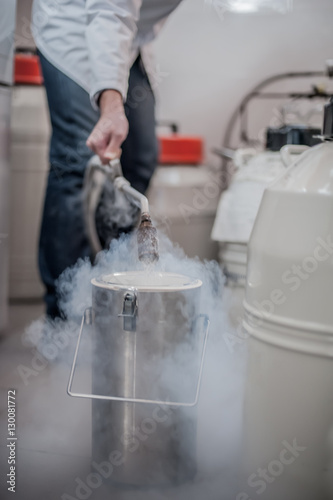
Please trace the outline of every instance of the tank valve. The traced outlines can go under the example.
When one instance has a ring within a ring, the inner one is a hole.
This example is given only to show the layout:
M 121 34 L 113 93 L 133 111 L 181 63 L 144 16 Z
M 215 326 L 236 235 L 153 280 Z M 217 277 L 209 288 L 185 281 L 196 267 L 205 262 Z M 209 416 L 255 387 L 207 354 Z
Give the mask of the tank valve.
M 149 213 L 145 212 L 141 216 L 141 222 L 137 232 L 138 252 L 139 260 L 147 264 L 155 263 L 159 258 L 158 246 L 157 231 L 153 225 Z

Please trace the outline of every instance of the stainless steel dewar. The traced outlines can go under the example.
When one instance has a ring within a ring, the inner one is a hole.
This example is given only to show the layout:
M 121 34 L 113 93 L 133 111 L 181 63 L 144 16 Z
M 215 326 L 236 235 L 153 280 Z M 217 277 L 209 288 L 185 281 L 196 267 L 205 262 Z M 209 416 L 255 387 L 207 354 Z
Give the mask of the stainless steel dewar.
M 90 328 L 93 349 L 92 362 L 92 394 L 75 393 L 71 389 L 82 330 L 80 334 L 71 372 L 68 391 L 71 396 L 92 398 L 92 457 L 95 465 L 107 462 L 112 464 L 112 473 L 107 480 L 133 486 L 167 485 L 191 480 L 196 472 L 196 404 L 198 399 L 209 325 L 209 319 L 199 311 L 202 281 L 171 273 L 137 271 L 133 272 L 116 273 L 92 280 L 92 309 L 86 313 L 81 326 Z

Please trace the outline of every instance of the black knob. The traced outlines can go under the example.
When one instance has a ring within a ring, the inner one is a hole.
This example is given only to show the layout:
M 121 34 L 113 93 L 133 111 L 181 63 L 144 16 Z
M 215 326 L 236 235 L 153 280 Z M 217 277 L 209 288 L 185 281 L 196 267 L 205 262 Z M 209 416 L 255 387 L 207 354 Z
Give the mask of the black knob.
M 309 127 L 305 125 L 284 125 L 278 128 L 268 128 L 266 132 L 266 149 L 273 151 L 278 151 L 285 145 L 292 144 L 312 146 L 321 142 L 321 141 L 317 136 L 321 135 L 321 130 L 319 128 Z

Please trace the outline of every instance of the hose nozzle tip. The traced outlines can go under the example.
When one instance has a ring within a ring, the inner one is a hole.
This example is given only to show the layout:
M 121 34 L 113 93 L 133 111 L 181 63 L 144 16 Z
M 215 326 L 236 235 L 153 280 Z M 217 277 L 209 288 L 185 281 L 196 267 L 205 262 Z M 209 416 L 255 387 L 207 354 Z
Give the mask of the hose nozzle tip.
M 159 257 L 157 231 L 153 225 L 149 213 L 143 213 L 141 218 L 141 222 L 137 232 L 138 252 L 139 260 L 147 264 L 150 264 L 158 261 Z

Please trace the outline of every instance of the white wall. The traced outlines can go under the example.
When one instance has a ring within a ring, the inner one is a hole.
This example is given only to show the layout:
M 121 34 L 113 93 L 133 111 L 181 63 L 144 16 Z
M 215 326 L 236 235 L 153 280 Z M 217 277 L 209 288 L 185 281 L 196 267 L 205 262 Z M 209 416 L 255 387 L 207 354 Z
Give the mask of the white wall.
M 262 79 L 276 73 L 292 70 L 323 70 L 326 59 L 333 58 L 333 0 L 293 0 L 293 12 L 286 15 L 251 15 L 226 13 L 221 20 L 216 10 L 203 0 L 184 0 L 180 6 L 168 20 L 155 45 L 156 57 L 159 69 L 158 76 L 160 83 L 157 90 L 159 96 L 158 117 L 174 120 L 180 124 L 182 133 L 204 135 L 207 154 L 212 146 L 220 146 L 227 120 L 243 95 L 254 85 Z M 17 27 L 17 45 L 27 47 L 34 46 L 28 27 L 32 0 L 18 0 Z M 255 103 L 251 109 L 257 115 L 258 127 L 262 128 L 266 123 L 258 106 Z M 268 101 L 267 108 L 269 114 L 274 103 Z M 213 161 L 214 157 L 208 154 L 209 161 Z
M 276 73 L 292 70 L 322 70 L 326 59 L 333 58 L 333 0 L 294 0 L 293 12 L 286 15 L 251 15 L 226 13 L 222 20 L 213 8 L 205 4 L 205 0 L 185 0 L 169 19 L 157 41 L 155 50 L 161 74 L 161 82 L 159 86 L 159 106 L 158 117 L 165 119 L 172 119 L 180 123 L 182 133 L 204 135 L 207 154 L 212 146 L 220 145 L 227 121 L 239 100 L 254 85 L 262 79 Z M 210 162 L 214 158 L 208 154 Z
M 33 38 L 31 34 L 30 25 L 31 11 L 33 0 L 17 0 L 16 27 L 16 38 L 15 36 L 16 47 L 28 49 L 35 49 L 35 44 Z

